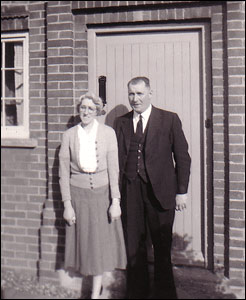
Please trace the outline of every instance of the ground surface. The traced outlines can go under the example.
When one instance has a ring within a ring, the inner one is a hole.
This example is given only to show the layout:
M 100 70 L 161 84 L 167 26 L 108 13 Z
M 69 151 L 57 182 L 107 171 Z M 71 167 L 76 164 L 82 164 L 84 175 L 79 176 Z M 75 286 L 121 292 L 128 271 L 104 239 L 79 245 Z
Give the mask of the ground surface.
M 23 274 L 19 274 L 8 271 L 1 273 L 1 291 L 2 295 L 1 299 L 87 299 L 89 296 L 89 281 L 84 286 L 81 297 L 81 292 L 59 287 L 51 283 L 39 283 L 36 278 Z M 244 299 L 244 297 L 231 292 L 227 287 L 223 279 L 206 270 L 200 268 L 180 267 L 174 267 L 175 280 L 179 299 Z M 104 280 L 104 289 L 101 299 L 124 299 L 125 279 L 123 273 L 116 273 L 112 281 L 112 277 Z

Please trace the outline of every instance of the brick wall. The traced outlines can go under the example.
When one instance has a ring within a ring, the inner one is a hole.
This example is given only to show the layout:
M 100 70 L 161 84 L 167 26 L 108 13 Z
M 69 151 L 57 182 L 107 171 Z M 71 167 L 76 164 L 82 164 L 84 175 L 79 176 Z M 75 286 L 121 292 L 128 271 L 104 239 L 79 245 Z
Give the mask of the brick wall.
M 227 1 L 227 30 L 228 43 L 227 47 L 228 55 L 228 81 L 229 85 L 228 96 L 229 126 L 228 130 L 229 142 L 229 201 L 229 227 L 230 232 L 229 265 L 229 275 L 231 282 L 235 287 L 244 285 L 245 275 L 245 186 L 245 99 L 245 1 Z
M 54 278 L 54 270 L 61 267 L 63 261 L 64 249 L 64 222 L 62 217 L 63 211 L 63 207 L 61 200 L 58 177 L 58 156 L 62 133 L 72 125 L 71 116 L 75 114 L 74 93 L 74 49 L 73 17 L 71 13 L 71 3 L 67 1 L 58 2 L 48 1 L 47 6 L 47 78 L 48 85 L 47 90 L 48 129 L 48 157 L 49 179 L 49 191 L 48 198 L 45 204 L 43 224 L 41 231 L 41 251 L 40 272 L 41 278 Z
M 29 30 L 29 51 L 30 65 L 29 69 L 30 79 L 29 85 L 30 117 L 30 137 L 36 140 L 37 147 L 28 149 L 20 147 L 6 148 L 1 148 L 1 182 L 2 186 L 1 193 L 1 202 L 2 218 L 1 222 L 2 234 L 2 268 L 7 269 L 23 270 L 37 275 L 37 268 L 40 257 L 40 231 L 44 201 L 47 197 L 46 146 L 46 137 L 47 125 L 46 120 L 45 87 L 45 23 L 44 4 L 39 2 L 39 4 L 33 4 L 28 1 L 19 1 L 14 4 L 12 0 L 5 3 L 0 3 L 6 7 L 8 12 L 14 12 L 11 21 L 5 20 L 1 29 L 6 32 L 10 31 Z M 25 16 L 20 17 L 17 15 L 25 12 L 29 13 L 29 17 Z M 18 18 L 14 18 L 16 14 Z
M 211 192 L 211 205 L 213 213 L 209 218 L 208 228 L 213 240 L 208 250 L 212 255 L 210 266 L 230 277 L 235 288 L 243 284 L 245 254 L 244 249 L 244 158 L 244 12 L 244 1 L 228 1 L 202 6 L 198 0 L 192 7 L 190 1 L 99 1 L 47 1 L 47 7 L 41 2 L 29 4 L 30 14 L 29 18 L 30 34 L 30 61 L 31 129 L 32 136 L 38 139 L 38 147 L 34 149 L 3 149 L 3 155 L 11 162 L 2 159 L 3 181 L 2 195 L 4 224 L 3 263 L 7 268 L 16 257 L 18 251 L 7 252 L 11 245 L 16 244 L 19 236 L 26 236 L 33 227 L 23 226 L 20 234 L 16 228 L 20 219 L 28 217 L 25 208 L 22 214 L 18 208 L 19 200 L 18 185 L 27 185 L 27 189 L 33 189 L 22 194 L 23 204 L 26 208 L 33 204 L 39 205 L 31 219 L 35 222 L 39 237 L 37 242 L 30 241 L 30 247 L 36 247 L 35 258 L 26 262 L 39 263 L 39 272 L 43 280 L 56 279 L 53 271 L 62 267 L 64 251 L 64 222 L 62 218 L 63 208 L 60 199 L 58 180 L 58 154 L 62 133 L 74 123 L 72 116 L 76 115 L 76 103 L 80 95 L 88 90 L 88 57 L 86 24 L 120 23 L 125 24 L 129 23 L 179 21 L 208 21 L 211 26 L 211 49 L 212 95 L 210 108 L 213 113 L 213 127 L 211 131 L 213 142 L 211 149 L 213 160 L 213 176 L 209 179 L 213 188 Z M 38 174 L 38 179 L 34 179 L 31 173 L 16 181 L 17 168 Z M 41 251 L 37 261 L 38 246 Z M 45 63 L 45 53 L 47 53 L 47 67 Z M 47 44 L 43 43 L 47 36 Z M 29 248 L 29 242 L 24 245 Z M 12 255 L 11 260 L 7 255 Z M 48 191 L 46 196 L 46 186 Z

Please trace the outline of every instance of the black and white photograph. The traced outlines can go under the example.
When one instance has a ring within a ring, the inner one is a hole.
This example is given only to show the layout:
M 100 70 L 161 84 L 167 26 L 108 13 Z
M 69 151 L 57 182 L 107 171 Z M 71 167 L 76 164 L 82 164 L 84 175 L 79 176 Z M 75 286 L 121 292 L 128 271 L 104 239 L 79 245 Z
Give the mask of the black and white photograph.
M 1 1 L 1 299 L 245 299 L 245 1 Z

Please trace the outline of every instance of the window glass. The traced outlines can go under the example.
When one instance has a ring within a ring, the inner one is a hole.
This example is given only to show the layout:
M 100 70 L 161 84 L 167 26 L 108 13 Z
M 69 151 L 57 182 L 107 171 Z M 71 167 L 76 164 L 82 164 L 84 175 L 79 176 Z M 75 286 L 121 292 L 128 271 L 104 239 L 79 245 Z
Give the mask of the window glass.
M 1 75 L 3 79 L 1 82 L 1 125 L 8 126 L 24 126 L 24 80 L 23 76 L 24 72 L 23 60 L 24 62 L 23 51 L 23 41 L 5 41 L 3 40 L 1 44 L 1 53 L 5 53 L 4 60 L 1 55 Z M 3 60 L 4 61 L 4 65 L 2 65 Z

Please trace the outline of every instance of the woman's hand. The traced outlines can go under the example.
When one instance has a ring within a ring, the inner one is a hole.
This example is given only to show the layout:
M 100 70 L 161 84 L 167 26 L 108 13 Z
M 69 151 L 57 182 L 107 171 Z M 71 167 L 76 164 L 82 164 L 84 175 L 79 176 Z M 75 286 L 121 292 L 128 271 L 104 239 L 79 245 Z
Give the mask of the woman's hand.
M 65 201 L 64 204 L 64 210 L 63 217 L 70 226 L 74 224 L 75 224 L 76 220 L 75 213 L 71 203 L 71 201 Z
M 116 198 L 113 198 L 112 204 L 111 205 L 109 209 L 109 214 L 112 222 L 120 218 L 121 214 L 120 199 Z

